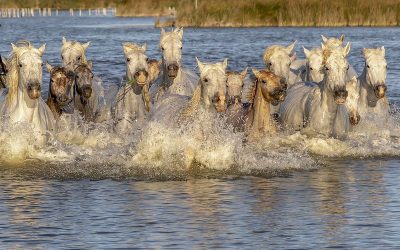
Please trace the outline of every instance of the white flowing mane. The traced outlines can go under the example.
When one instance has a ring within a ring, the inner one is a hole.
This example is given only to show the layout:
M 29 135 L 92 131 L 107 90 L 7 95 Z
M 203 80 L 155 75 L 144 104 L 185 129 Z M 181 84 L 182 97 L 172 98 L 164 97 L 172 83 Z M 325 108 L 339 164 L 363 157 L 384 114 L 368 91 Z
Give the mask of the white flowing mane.
M 61 54 L 68 51 L 72 51 L 74 50 L 81 54 L 82 58 L 82 63 L 87 63 L 87 60 L 85 54 L 85 50 L 86 48 L 79 42 L 75 40 L 71 41 L 64 40 L 61 49 Z
M 6 81 L 8 85 L 9 90 L 6 98 L 6 102 L 10 104 L 15 100 L 17 93 L 19 81 L 19 69 L 18 65 L 19 63 L 19 59 L 23 54 L 28 53 L 32 53 L 34 48 L 30 42 L 28 41 L 19 41 L 17 43 L 16 42 L 17 48 L 12 50 L 7 60 L 7 66 L 8 72 L 6 76 Z

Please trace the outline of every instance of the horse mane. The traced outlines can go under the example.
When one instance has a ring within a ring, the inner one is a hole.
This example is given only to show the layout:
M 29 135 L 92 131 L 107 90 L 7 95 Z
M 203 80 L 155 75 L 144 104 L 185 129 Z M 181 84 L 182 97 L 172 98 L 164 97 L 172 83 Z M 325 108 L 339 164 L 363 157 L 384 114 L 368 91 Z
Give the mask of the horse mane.
M 201 86 L 200 79 L 198 85 L 196 88 L 190 101 L 188 105 L 181 113 L 180 117 L 184 119 L 192 115 L 192 113 L 196 110 L 200 103 L 201 99 Z
M 126 42 L 122 44 L 124 45 L 122 46 L 127 47 L 133 51 L 144 53 L 145 52 L 142 47 L 142 46 L 139 45 L 135 43 Z
M 271 46 L 266 48 L 265 52 L 264 53 L 263 58 L 264 62 L 265 62 L 270 59 L 273 54 L 277 51 L 281 50 L 285 50 L 285 47 L 280 45 L 273 45 Z
M 257 81 L 258 81 L 257 77 L 251 77 L 251 83 L 249 87 L 244 90 L 243 91 L 243 95 L 245 100 L 248 100 L 249 103 L 253 103 L 255 97 L 257 86 Z
M 21 40 L 17 41 L 15 45 L 19 48 L 15 51 L 14 49 L 9 55 L 6 63 L 7 65 L 8 72 L 6 75 L 6 82 L 8 85 L 8 93 L 6 99 L 7 102 L 10 103 L 15 99 L 18 88 L 19 81 L 18 68 L 18 58 L 23 52 L 21 54 L 21 51 L 25 51 L 32 48 L 32 44 L 29 41 L 25 40 Z
M 62 53 L 66 50 L 71 49 L 75 49 L 81 52 L 82 62 L 86 63 L 87 61 L 85 53 L 85 50 L 82 44 L 78 41 L 74 40 L 71 40 L 64 43 L 61 48 L 61 53 Z

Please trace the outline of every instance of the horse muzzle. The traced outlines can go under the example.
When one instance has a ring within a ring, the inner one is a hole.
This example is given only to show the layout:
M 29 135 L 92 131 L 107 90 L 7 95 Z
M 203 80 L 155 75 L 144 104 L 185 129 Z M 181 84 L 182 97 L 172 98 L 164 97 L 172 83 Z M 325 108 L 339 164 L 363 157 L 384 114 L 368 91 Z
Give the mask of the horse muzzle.
M 348 95 L 348 91 L 345 89 L 338 89 L 340 90 L 335 90 L 334 93 L 334 99 L 336 103 L 336 104 L 341 105 L 345 103 Z
M 221 113 L 226 111 L 227 107 L 227 102 L 225 94 L 221 94 L 221 93 L 215 96 L 212 102 L 213 102 L 214 108 L 215 106 L 216 111 Z
M 171 64 L 167 66 L 167 71 L 168 77 L 173 79 L 176 78 L 179 70 L 179 65 L 175 63 Z
M 92 91 L 92 87 L 90 86 L 84 86 L 82 89 L 82 96 L 87 99 L 91 97 Z
M 384 98 L 386 93 L 387 88 L 385 84 L 379 84 L 381 85 L 377 85 L 374 90 L 375 94 L 378 99 Z
M 271 103 L 273 106 L 277 106 L 277 105 L 285 100 L 287 94 L 286 89 L 287 88 L 283 88 L 281 89 L 277 89 L 272 92 L 270 96 L 272 97 Z
M 137 71 L 134 75 L 134 77 L 138 85 L 142 86 L 146 84 L 148 79 L 149 74 L 148 73 L 146 70 L 141 70 Z
M 358 124 L 359 123 L 361 118 L 360 117 L 359 113 L 357 112 L 351 112 L 351 114 L 349 116 L 350 123 L 354 126 Z
M 27 90 L 29 98 L 34 99 L 38 99 L 40 97 L 41 93 L 41 85 L 38 83 L 29 83 L 27 86 Z
M 240 104 L 241 102 L 241 96 L 237 95 L 233 96 L 229 96 L 228 99 L 227 105 L 228 107 L 232 105 Z
M 59 105 L 60 104 L 62 106 L 66 105 L 71 99 L 66 95 L 60 95 L 62 96 L 58 96 L 56 99 Z

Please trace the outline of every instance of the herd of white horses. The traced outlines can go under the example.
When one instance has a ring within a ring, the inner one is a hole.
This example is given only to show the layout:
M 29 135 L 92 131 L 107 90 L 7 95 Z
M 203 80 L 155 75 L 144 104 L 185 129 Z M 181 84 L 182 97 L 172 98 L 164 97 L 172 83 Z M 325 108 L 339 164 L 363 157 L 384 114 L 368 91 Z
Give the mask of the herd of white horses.
M 62 66 L 55 66 L 45 63 L 50 76 L 49 93 L 46 102 L 41 96 L 43 56 L 46 45 L 36 48 L 29 41 L 20 41 L 12 45 L 12 50 L 8 58 L 4 58 L 7 72 L 3 79 L 5 87 L 0 98 L 0 119 L 13 123 L 30 123 L 38 132 L 46 132 L 55 129 L 57 122 L 64 113 L 77 112 L 82 116 L 84 121 L 100 123 L 111 120 L 115 131 L 121 134 L 143 128 L 147 122 L 163 122 L 171 126 L 191 122 L 202 122 L 197 118 L 199 113 L 207 113 L 214 117 L 223 117 L 226 125 L 250 138 L 256 139 L 266 135 L 271 136 L 282 131 L 299 131 L 331 137 L 342 138 L 363 122 L 379 121 L 383 122 L 389 118 L 389 107 L 386 95 L 386 83 L 387 66 L 384 47 L 363 49 L 365 66 L 360 76 L 346 60 L 350 50 L 350 42 L 344 43 L 344 36 L 337 38 L 327 38 L 323 36 L 321 46 L 310 50 L 303 48 L 306 60 L 297 59 L 294 50 L 296 42 L 288 46 L 275 45 L 266 48 L 263 57 L 265 68 L 248 72 L 247 68 L 240 72 L 227 71 L 227 59 L 217 63 L 205 63 L 196 58 L 199 76 L 182 66 L 182 50 L 183 28 L 178 28 L 167 32 L 162 28 L 159 45 L 162 53 L 161 60 L 149 59 L 146 55 L 146 45 L 123 43 L 126 66 L 126 74 L 116 96 L 107 105 L 101 81 L 92 73 L 92 62 L 86 58 L 85 53 L 90 44 L 67 40 L 63 37 L 61 50 Z

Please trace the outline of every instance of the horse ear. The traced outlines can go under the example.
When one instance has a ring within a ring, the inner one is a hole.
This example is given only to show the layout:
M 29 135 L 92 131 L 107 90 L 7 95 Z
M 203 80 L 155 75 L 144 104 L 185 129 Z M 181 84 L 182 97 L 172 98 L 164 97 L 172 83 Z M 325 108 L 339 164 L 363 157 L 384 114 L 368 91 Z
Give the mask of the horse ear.
M 86 63 L 89 69 L 92 70 L 92 65 L 93 67 L 92 62 L 92 60 L 87 60 L 87 63 Z
M 144 52 L 145 52 L 147 48 L 147 44 L 146 43 L 142 45 L 141 48 L 143 51 Z
M 204 64 L 196 57 L 196 61 L 199 68 L 200 72 L 202 72 L 204 68 Z
M 124 53 L 126 55 L 131 51 L 130 44 L 131 43 L 124 43 L 122 44 Z
M 42 46 L 38 48 L 38 50 L 40 54 L 40 56 L 42 56 L 45 50 L 46 44 L 43 44 Z
M 165 29 L 163 28 L 161 28 L 161 35 L 162 37 L 165 33 Z
M 82 45 L 85 51 L 88 47 L 89 47 L 91 42 L 90 41 Z
M 296 39 L 292 44 L 287 47 L 286 50 L 288 53 L 289 54 L 291 54 L 293 51 L 296 45 L 297 41 Z
M 182 40 L 183 36 L 183 28 L 181 27 L 180 29 L 179 27 L 178 34 Z
M 343 44 L 344 38 L 345 40 L 345 35 L 343 34 L 342 34 L 339 39 Z
M 303 45 L 303 50 L 306 57 L 307 58 L 309 58 L 310 54 L 310 50 L 306 49 Z
M 53 68 L 49 63 L 50 62 L 46 61 L 46 67 L 49 73 L 51 73 L 51 72 Z
M 297 54 L 296 53 L 292 53 L 294 54 L 290 57 L 290 61 L 293 62 L 296 60 L 297 56 Z
M 346 57 L 348 55 L 350 51 L 350 46 L 351 48 L 350 43 L 351 42 L 348 42 L 345 47 L 344 49 L 345 55 Z
M 62 37 L 62 41 L 63 45 L 67 43 L 67 41 L 65 37 Z
M 325 44 L 321 42 L 321 47 L 323 52 L 326 48 Z
M 253 74 L 257 77 L 255 78 L 258 78 L 260 73 L 257 69 L 253 68 L 252 69 Z
M 380 49 L 382 53 L 383 56 L 385 56 L 385 49 L 383 45 Z
M 246 77 L 248 69 L 248 67 L 247 67 L 240 73 L 240 77 L 243 79 Z
M 222 66 L 224 70 L 225 71 L 226 71 L 228 63 L 228 59 L 226 57 L 222 63 Z
M 14 44 L 12 43 L 11 42 L 12 50 L 12 51 L 16 51 L 18 47 Z
M 321 36 L 323 43 L 326 43 L 328 39 L 323 35 L 321 35 Z

